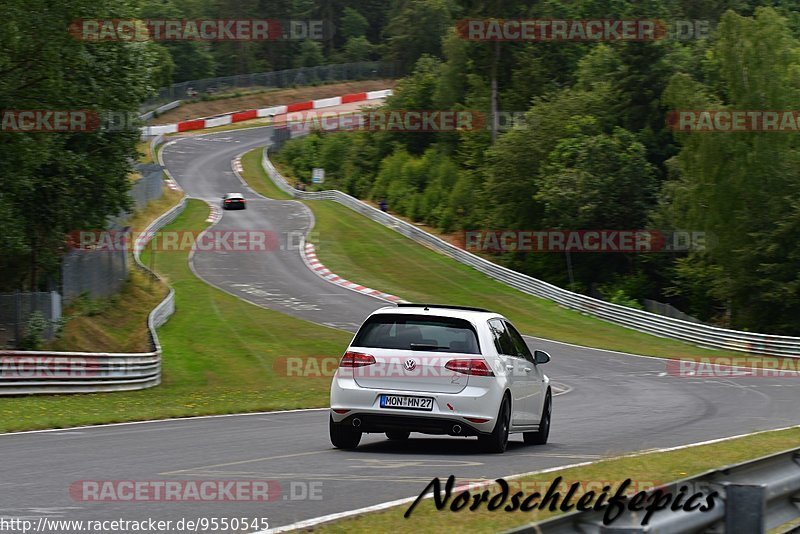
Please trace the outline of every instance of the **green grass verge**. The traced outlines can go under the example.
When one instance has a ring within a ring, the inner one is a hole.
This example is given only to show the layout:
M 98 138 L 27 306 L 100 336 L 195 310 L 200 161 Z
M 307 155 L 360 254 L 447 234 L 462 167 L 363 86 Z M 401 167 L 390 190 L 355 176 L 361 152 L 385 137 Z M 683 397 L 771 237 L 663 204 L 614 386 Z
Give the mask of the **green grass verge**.
M 351 337 L 348 333 L 324 327 L 252 305 L 204 283 L 193 275 L 187 263 L 188 252 L 159 252 L 154 260 L 144 253 L 143 260 L 146 265 L 153 265 L 176 291 L 176 314 L 158 331 L 164 351 L 162 367 L 163 380 L 160 386 L 142 391 L 98 394 L 56 395 L 4 398 L 0 406 L 0 432 L 172 417 L 327 406 L 331 378 L 286 377 L 279 362 L 282 357 L 339 356 Z M 184 212 L 167 230 L 199 230 L 206 226 L 207 204 L 192 199 Z
M 550 301 L 522 293 L 444 255 L 427 248 L 333 201 L 307 201 L 307 205 L 313 210 L 315 218 L 314 239 L 320 261 L 333 272 L 347 279 L 375 289 L 397 295 L 408 301 L 442 303 L 483 307 L 503 314 L 514 322 L 525 334 L 587 346 L 666 358 L 705 357 L 739 354 L 704 349 L 680 342 L 637 332 L 561 307 Z M 273 184 L 260 165 L 261 148 L 247 153 L 242 159 L 243 176 L 256 191 L 271 198 L 290 198 Z
M 612 485 L 612 494 L 624 479 L 630 478 L 635 491 L 696 475 L 709 470 L 797 447 L 800 440 L 800 427 L 787 430 L 775 431 L 674 451 L 607 459 L 583 466 L 522 478 L 514 481 L 511 493 L 523 490 L 527 496 L 538 490 L 542 494 L 556 477 L 561 476 L 566 487 L 575 482 L 582 483 L 576 498 L 593 486 L 597 494 L 605 484 Z M 398 532 L 412 529 L 419 532 L 466 531 L 473 533 L 489 533 L 500 532 L 554 516 L 553 512 L 536 510 L 529 512 L 518 511 L 509 513 L 500 510 L 489 512 L 484 504 L 478 511 L 463 510 L 454 514 L 447 508 L 437 511 L 431 498 L 419 503 L 408 520 L 402 517 L 409 505 L 403 505 L 380 512 L 362 515 L 315 528 L 315 532 L 335 533 L 364 532 Z M 421 492 L 426 484 L 421 485 L 408 493 Z M 498 490 L 497 485 L 488 488 L 493 496 Z
M 65 321 L 58 337 L 45 345 L 44 350 L 59 351 L 108 352 L 149 352 L 151 348 L 146 322 L 151 311 L 161 302 L 168 292 L 167 288 L 139 270 L 132 268 L 128 278 L 119 292 L 108 298 L 91 299 L 87 296 L 81 296 L 74 300 L 64 311 L 63 317 Z
M 150 145 L 149 141 L 142 141 L 137 144 L 138 162 L 144 164 L 149 164 L 153 163 L 152 159 L 152 155 L 150 149 Z
M 261 164 L 262 149 L 255 149 L 248 152 L 242 156 L 241 160 L 243 171 L 242 176 L 254 190 L 267 197 L 280 200 L 293 199 L 290 195 L 277 187 L 264 170 Z

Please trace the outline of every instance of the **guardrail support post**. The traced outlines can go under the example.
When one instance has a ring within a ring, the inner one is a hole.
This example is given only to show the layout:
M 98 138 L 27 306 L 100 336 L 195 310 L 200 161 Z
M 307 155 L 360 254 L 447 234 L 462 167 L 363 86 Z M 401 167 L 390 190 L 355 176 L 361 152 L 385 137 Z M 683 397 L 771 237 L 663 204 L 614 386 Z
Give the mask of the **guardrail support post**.
M 746 532 L 756 534 L 763 534 L 765 530 L 766 496 L 766 486 L 762 485 L 740 484 L 725 484 L 726 497 L 725 502 L 725 532 L 729 533 L 736 532 Z

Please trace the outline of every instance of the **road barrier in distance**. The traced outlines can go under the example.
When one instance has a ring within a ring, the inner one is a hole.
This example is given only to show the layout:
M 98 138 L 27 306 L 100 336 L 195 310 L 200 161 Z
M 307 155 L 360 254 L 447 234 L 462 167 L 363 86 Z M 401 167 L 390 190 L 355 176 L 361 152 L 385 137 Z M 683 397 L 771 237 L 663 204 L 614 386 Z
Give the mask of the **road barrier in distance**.
M 348 94 L 340 96 L 265 108 L 240 111 L 212 117 L 195 119 L 172 124 L 142 127 L 141 132 L 143 138 L 160 135 L 212 128 L 250 120 L 257 118 L 273 117 L 302 110 L 319 109 L 337 106 L 344 104 L 383 98 L 391 94 L 391 89 Z

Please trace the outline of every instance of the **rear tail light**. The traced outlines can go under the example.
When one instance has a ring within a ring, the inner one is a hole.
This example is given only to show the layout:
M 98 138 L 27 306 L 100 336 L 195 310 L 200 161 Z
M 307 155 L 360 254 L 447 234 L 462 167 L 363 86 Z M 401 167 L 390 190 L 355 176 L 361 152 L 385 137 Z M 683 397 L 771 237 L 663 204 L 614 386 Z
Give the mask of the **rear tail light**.
M 494 374 L 487 364 L 484 359 L 457 359 L 448 361 L 445 365 L 445 368 L 458 373 L 477 376 L 494 376 Z
M 231 202 L 231 200 L 226 200 L 224 201 L 226 204 Z
M 371 365 L 376 363 L 374 356 L 362 353 L 347 351 L 340 362 L 340 367 L 361 367 Z
M 484 423 L 489 421 L 490 420 L 486 418 L 470 417 L 464 417 L 469 421 L 475 423 Z

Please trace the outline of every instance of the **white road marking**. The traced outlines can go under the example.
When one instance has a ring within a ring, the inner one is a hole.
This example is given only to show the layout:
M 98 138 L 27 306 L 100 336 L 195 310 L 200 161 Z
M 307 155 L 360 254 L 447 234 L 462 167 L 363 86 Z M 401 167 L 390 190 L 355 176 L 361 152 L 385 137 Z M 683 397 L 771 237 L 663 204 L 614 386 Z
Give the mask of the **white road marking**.
M 451 460 L 427 460 L 423 459 L 415 460 L 411 459 L 405 460 L 369 459 L 362 459 L 354 458 L 350 460 L 365 462 L 361 465 L 357 464 L 349 466 L 355 468 L 393 469 L 411 467 L 455 467 L 476 466 L 485 465 L 481 462 Z
M 170 422 L 179 422 L 218 418 L 233 417 L 269 416 L 287 413 L 325 411 L 329 411 L 329 408 L 312 408 L 308 409 L 299 409 L 268 411 L 231 414 L 224 414 L 156 419 L 115 423 L 98 424 L 52 429 L 48 429 L 21 431 L 1 433 L 0 438 L 19 435 L 44 433 L 51 434 L 57 434 L 67 430 L 101 428 Z
M 215 468 L 257 462 L 303 456 L 315 455 L 333 452 L 332 450 L 324 450 L 320 451 L 311 451 L 307 452 L 282 455 L 257 458 L 232 462 L 211 465 L 159 473 L 161 475 L 169 475 L 195 471 L 206 471 Z

